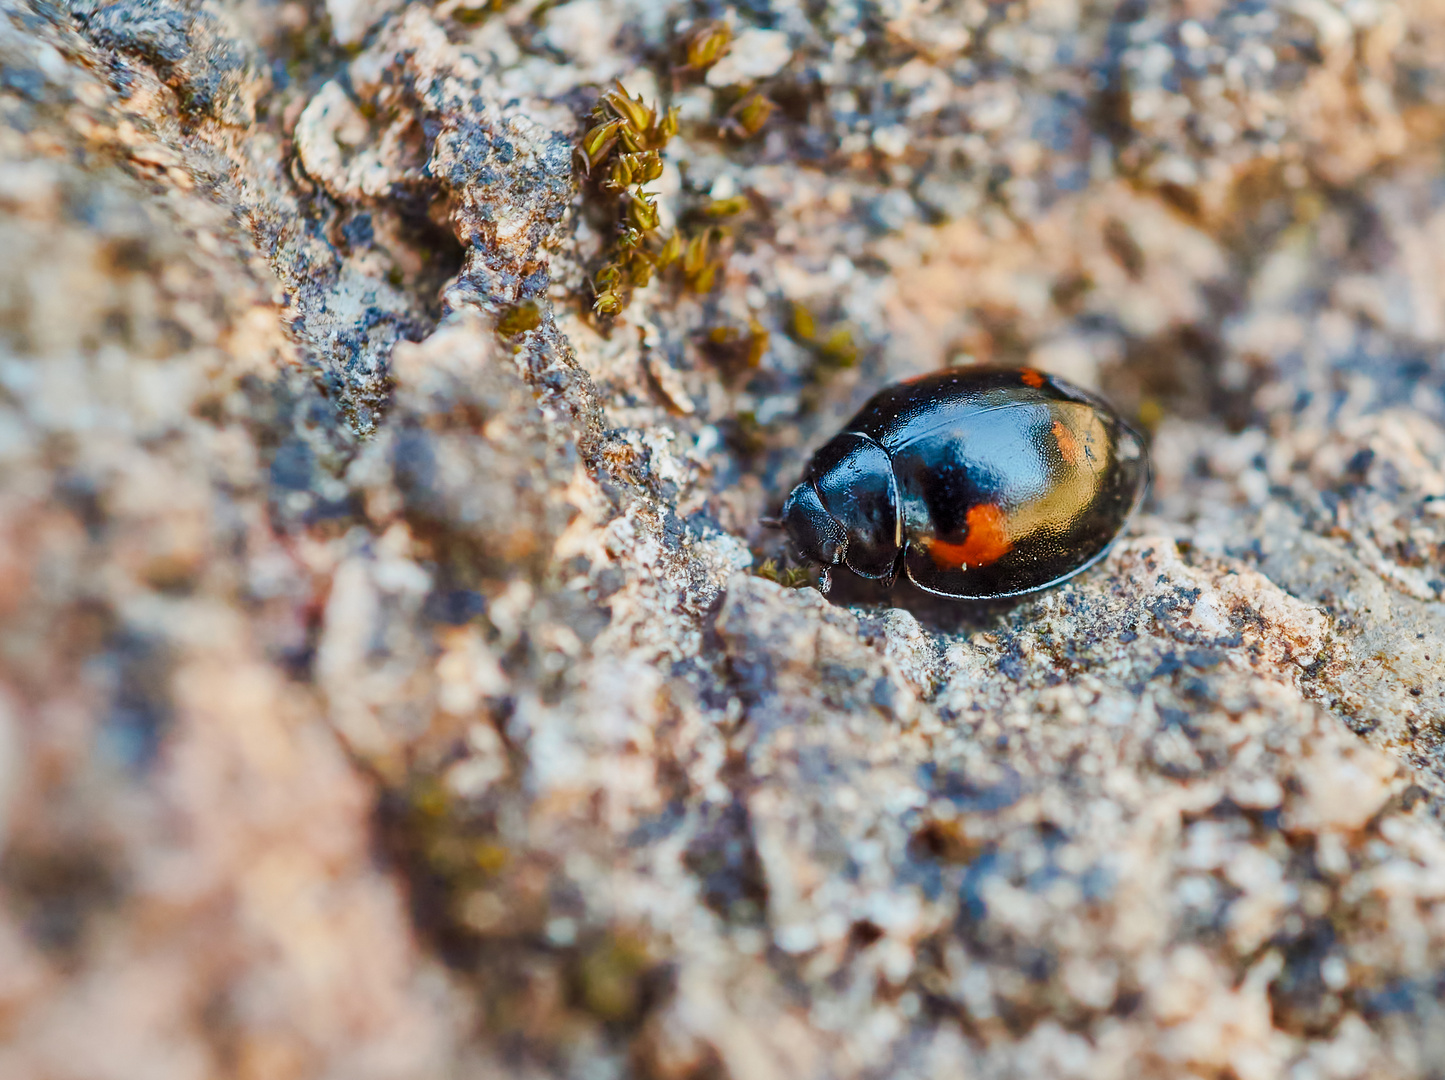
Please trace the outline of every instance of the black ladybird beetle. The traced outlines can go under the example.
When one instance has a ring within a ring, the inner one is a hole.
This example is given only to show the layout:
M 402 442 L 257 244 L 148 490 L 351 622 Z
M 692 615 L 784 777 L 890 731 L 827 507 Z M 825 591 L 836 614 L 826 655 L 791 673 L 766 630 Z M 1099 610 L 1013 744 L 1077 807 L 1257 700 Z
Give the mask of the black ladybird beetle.
M 780 523 L 805 558 L 823 566 L 822 590 L 828 591 L 830 570 L 841 563 L 863 578 L 895 580 L 901 571 L 927 592 L 965 600 L 1007 597 L 1056 585 L 1100 560 L 1142 497 L 1149 471 L 1144 441 L 1106 403 L 1054 376 L 1030 369 L 978 367 L 946 370 L 905 381 L 875 394 L 845 428 L 813 456 L 806 476 L 785 502 Z

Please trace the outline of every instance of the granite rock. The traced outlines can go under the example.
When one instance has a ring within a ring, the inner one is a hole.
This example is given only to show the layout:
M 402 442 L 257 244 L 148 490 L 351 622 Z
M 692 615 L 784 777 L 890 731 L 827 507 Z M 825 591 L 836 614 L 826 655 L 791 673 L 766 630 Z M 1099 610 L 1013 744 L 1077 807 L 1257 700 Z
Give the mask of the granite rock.
M 1445 1070 L 1445 182 L 1445 10 L 1425 1 L 1082 5 L 1068 0 L 752 0 L 732 6 L 626 0 L 490 3 L 0 0 L 0 861 L 0 1075 L 23 1077 L 998 1077 L 1430 1078 Z M 1053 591 L 1007 603 L 964 605 L 842 580 L 830 599 L 801 586 L 779 536 L 763 528 L 814 448 L 880 384 L 947 364 L 1033 363 L 1105 393 L 1150 431 L 1156 477 L 1143 512 L 1103 564 Z M 614 244 L 618 207 L 573 158 L 599 94 L 612 79 L 679 112 L 655 191 L 661 229 L 711 236 L 723 269 L 702 294 L 661 272 L 615 320 L 593 317 L 591 280 Z M 734 50 L 707 72 L 685 65 L 685 42 L 709 18 L 728 24 Z M 776 106 L 754 135 L 737 118 L 753 92 Z

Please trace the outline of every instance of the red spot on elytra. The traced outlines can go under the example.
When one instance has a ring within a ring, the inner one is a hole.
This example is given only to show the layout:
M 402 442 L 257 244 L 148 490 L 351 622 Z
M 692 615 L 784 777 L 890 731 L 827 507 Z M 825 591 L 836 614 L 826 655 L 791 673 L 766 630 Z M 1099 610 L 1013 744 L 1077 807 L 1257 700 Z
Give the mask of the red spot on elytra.
M 998 506 L 991 504 L 979 504 L 969 509 L 966 515 L 966 534 L 962 542 L 956 543 L 935 539 L 928 544 L 927 550 L 935 565 L 942 569 L 961 569 L 988 566 L 1010 551 L 1013 546 L 1006 527 L 1006 516 Z
M 1081 452 L 1079 444 L 1073 433 L 1059 420 L 1055 420 L 1052 426 L 1052 432 L 1058 446 L 1062 459 L 1070 465 L 1076 466 L 1080 464 L 1081 458 Z
M 1033 388 L 1041 388 L 1044 384 L 1044 376 L 1039 372 L 1029 369 L 1022 369 L 1020 375 L 1022 382 L 1026 385 Z

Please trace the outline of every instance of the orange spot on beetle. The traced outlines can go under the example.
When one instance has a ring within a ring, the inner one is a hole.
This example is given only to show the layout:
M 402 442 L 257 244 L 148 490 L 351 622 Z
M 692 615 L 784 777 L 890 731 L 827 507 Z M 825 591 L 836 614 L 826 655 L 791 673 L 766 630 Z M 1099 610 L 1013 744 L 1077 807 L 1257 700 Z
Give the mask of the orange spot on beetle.
M 1041 388 L 1044 384 L 1044 376 L 1040 373 L 1031 369 L 1022 369 L 1020 372 L 1021 381 L 1026 385 L 1033 388 Z
M 928 545 L 927 550 L 935 565 L 942 569 L 965 569 L 990 565 L 1011 550 L 1012 544 L 1007 531 L 1005 514 L 998 506 L 991 504 L 979 504 L 969 509 L 966 515 L 966 535 L 961 544 L 935 539 Z
M 1054 420 L 1052 427 L 1052 432 L 1058 446 L 1062 459 L 1071 466 L 1078 466 L 1081 462 L 1081 449 L 1078 442 L 1073 433 L 1060 420 Z

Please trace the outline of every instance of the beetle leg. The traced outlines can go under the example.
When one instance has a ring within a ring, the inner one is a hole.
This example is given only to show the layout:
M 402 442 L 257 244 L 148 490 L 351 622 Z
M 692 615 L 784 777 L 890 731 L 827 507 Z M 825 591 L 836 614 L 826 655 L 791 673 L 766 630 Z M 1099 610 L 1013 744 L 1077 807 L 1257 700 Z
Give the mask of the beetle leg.
M 831 591 L 832 583 L 832 577 L 831 568 L 824 567 L 821 572 L 819 578 L 818 588 L 821 594 L 825 596 Z
M 907 545 L 903 545 L 893 565 L 891 574 L 887 579 L 887 588 L 891 590 L 895 586 L 902 571 L 904 563 L 904 559 L 907 549 Z

